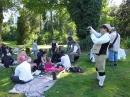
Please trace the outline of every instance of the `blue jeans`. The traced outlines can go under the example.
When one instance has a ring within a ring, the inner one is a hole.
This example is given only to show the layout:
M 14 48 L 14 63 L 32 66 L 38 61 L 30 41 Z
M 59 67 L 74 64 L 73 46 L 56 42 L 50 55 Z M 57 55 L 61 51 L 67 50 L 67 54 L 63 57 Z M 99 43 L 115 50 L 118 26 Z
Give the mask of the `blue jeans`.
M 66 51 L 69 52 L 71 48 L 71 42 L 69 42 L 67 43 L 67 47 Z
M 18 83 L 22 84 L 27 83 L 25 82 L 21 80 L 20 80 L 18 76 L 11 76 L 10 79 L 15 82 Z
M 33 50 L 33 54 L 36 55 L 38 54 L 38 50 Z
M 109 61 L 118 61 L 118 52 L 115 52 L 110 49 L 109 50 L 109 56 L 108 57 Z

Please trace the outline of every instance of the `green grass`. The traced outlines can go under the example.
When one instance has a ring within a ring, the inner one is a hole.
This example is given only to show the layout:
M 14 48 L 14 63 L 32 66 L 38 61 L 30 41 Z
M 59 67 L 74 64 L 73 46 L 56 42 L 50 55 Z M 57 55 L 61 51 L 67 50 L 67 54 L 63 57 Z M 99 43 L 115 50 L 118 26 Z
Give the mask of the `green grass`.
M 10 47 L 15 48 L 19 48 L 19 45 L 16 44 L 16 41 L 4 41 L 3 43 L 9 46 Z M 38 49 L 43 48 L 43 49 L 47 49 L 51 47 L 50 45 L 38 45 Z M 32 44 L 26 44 L 24 45 L 27 49 L 27 47 L 32 48 Z M 66 47 L 66 45 L 63 46 Z
M 58 79 L 54 86 L 46 92 L 44 93 L 46 97 L 130 97 L 130 63 L 129 65 L 130 54 L 128 51 L 127 54 L 127 59 L 125 60 L 121 60 L 119 61 L 119 65 L 116 67 L 110 67 L 106 66 L 106 74 L 105 87 L 101 89 L 100 89 L 93 87 L 93 84 L 98 83 L 92 79 L 96 77 L 95 67 L 94 69 L 94 63 L 91 63 L 89 59 L 89 55 L 88 54 L 84 52 L 81 56 L 78 63 L 74 64 L 80 66 L 84 71 L 84 73 L 64 73 L 62 74 L 60 79 Z M 12 75 L 12 73 L 10 69 L 7 70 L 7 69 L 0 68 L 0 97 L 25 97 L 24 95 L 20 94 L 8 94 L 9 90 L 11 90 L 15 84 L 8 78 Z M 108 62 L 107 63 L 108 65 Z

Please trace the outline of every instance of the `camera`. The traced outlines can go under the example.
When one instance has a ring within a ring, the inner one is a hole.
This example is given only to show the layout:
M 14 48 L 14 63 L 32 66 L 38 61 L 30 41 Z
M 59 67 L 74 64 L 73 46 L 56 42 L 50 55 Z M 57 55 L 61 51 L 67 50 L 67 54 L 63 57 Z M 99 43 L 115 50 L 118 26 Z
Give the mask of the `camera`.
M 90 27 L 88 28 L 87 28 L 86 32 L 89 33 L 91 29 Z

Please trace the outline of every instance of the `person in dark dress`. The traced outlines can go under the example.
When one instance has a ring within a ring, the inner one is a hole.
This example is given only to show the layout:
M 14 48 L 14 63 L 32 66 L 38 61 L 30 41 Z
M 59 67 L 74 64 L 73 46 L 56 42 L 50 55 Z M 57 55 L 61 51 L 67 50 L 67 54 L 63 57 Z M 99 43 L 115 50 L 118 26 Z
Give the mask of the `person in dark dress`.
M 7 52 L 5 52 L 3 57 L 2 58 L 2 64 L 4 64 L 5 68 L 9 68 L 9 65 L 13 65 L 12 64 L 14 61 L 14 59 L 10 56 L 7 55 Z

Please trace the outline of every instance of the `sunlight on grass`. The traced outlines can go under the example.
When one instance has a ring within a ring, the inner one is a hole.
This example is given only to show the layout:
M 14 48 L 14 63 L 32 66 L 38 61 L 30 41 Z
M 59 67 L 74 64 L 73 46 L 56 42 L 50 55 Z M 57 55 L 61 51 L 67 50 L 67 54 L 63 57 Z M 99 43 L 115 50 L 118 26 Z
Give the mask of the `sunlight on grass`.
M 120 60 L 117 67 L 112 67 L 106 66 L 106 75 L 105 84 L 104 82 L 105 87 L 101 89 L 100 89 L 93 87 L 93 84 L 99 83 L 97 82 L 92 79 L 96 77 L 95 64 L 90 61 L 89 56 L 87 52 L 82 52 L 82 53 L 78 62 L 72 65 L 81 67 L 84 71 L 84 73 L 70 73 L 72 72 L 67 73 L 63 73 L 61 76 L 54 85 L 53 87 L 44 93 L 46 97 L 130 97 L 130 52 L 126 52 L 127 56 L 127 59 L 123 60 Z M 14 86 L 15 84 L 8 78 L 10 77 L 12 73 L 11 68 L 7 74 L 7 69 L 3 68 L 0 68 L 1 73 L 0 74 L 0 97 L 25 97 L 24 95 L 18 94 L 8 94 L 9 90 L 11 90 Z M 15 42 L 8 42 L 6 43 L 12 47 L 19 46 L 14 44 Z M 45 47 L 46 48 L 51 47 L 48 45 L 40 45 L 39 48 Z M 31 45 L 27 45 L 28 47 L 32 47 Z M 108 61 L 106 65 L 110 63 Z M 16 57 L 15 55 L 14 57 Z
M 9 82 L 6 83 L 1 86 L 5 86 L 11 83 Z

